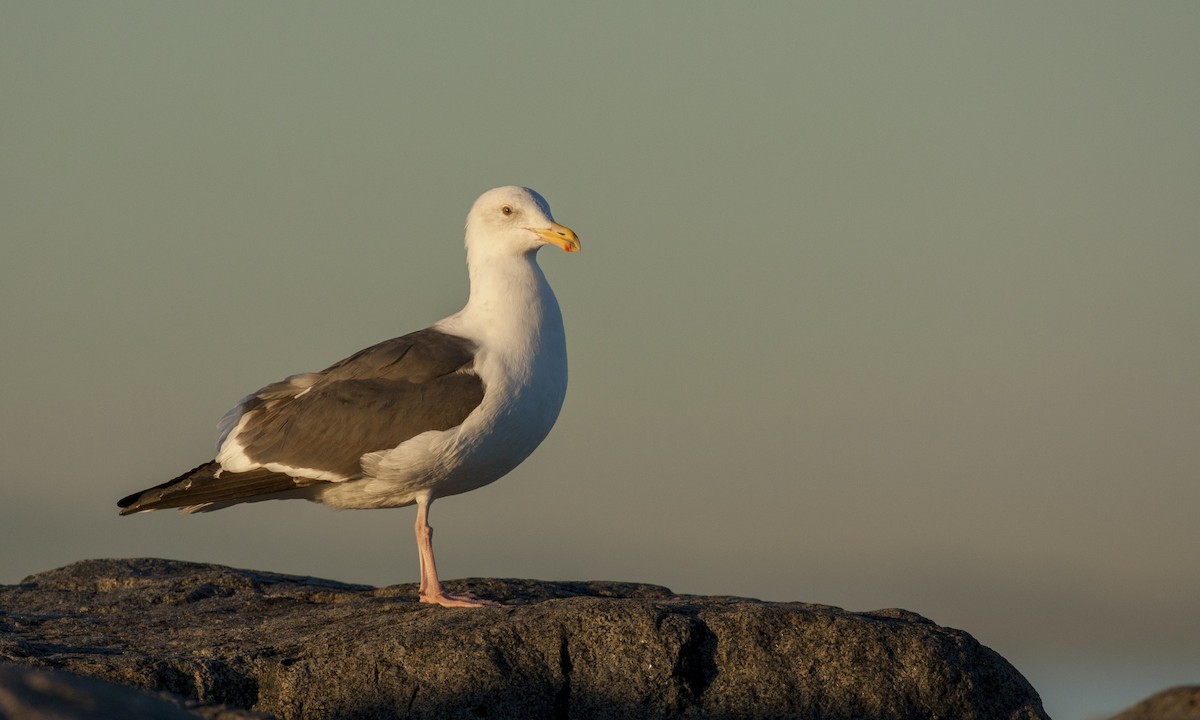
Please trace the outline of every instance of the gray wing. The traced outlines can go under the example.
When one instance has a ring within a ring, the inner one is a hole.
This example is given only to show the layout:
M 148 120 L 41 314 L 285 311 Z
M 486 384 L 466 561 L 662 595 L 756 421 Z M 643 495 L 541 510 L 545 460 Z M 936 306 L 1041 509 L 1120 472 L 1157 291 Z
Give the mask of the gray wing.
M 222 442 L 244 417 L 246 421 L 237 438 L 248 457 L 258 463 L 279 463 L 294 468 L 310 468 L 352 477 L 361 473 L 360 458 L 366 453 L 393 448 L 411 437 L 430 430 L 447 430 L 460 424 L 483 401 L 484 383 L 473 371 L 475 344 L 468 339 L 428 329 L 379 343 L 337 363 L 320 372 L 298 375 L 265 387 L 245 399 L 222 420 Z
M 246 398 L 221 420 L 221 445 L 245 417 L 246 422 L 237 436 L 249 458 L 260 463 L 278 463 L 294 468 L 309 468 L 353 478 L 361 473 L 360 458 L 367 453 L 391 448 L 424 431 L 449 429 L 461 424 L 483 399 L 485 386 L 473 370 L 476 345 L 467 339 L 427 329 L 374 345 L 320 372 L 297 375 L 265 387 Z M 192 512 L 218 509 L 235 503 L 287 497 L 303 497 L 312 487 L 325 481 L 274 472 L 261 468 L 239 473 L 223 471 L 217 461 L 207 462 L 165 483 L 120 499 L 121 514 L 176 507 Z

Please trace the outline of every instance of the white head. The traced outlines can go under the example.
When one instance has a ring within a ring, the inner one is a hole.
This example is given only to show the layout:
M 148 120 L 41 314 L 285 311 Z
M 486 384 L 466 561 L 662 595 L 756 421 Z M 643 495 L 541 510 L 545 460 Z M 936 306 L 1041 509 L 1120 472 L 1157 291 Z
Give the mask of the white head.
M 533 253 L 546 244 L 552 244 L 568 252 L 579 252 L 581 243 L 573 230 L 555 222 L 545 198 L 527 187 L 507 186 L 490 190 L 479 197 L 468 214 L 466 226 L 466 244 L 469 255 L 525 255 Z

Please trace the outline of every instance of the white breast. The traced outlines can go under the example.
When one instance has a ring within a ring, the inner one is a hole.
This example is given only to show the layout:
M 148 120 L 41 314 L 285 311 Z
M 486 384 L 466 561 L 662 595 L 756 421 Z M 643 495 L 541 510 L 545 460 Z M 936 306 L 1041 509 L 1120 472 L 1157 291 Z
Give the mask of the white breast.
M 516 467 L 545 439 L 557 419 L 565 397 L 568 372 L 564 329 L 561 313 L 554 294 L 531 256 L 519 258 L 521 262 L 488 290 L 503 295 L 490 297 L 475 292 L 464 311 L 438 324 L 438 328 L 474 339 L 480 347 L 474 368 L 486 385 L 483 405 L 465 421 L 455 442 L 462 463 L 449 479 L 435 490 L 435 496 L 464 492 L 494 481 Z

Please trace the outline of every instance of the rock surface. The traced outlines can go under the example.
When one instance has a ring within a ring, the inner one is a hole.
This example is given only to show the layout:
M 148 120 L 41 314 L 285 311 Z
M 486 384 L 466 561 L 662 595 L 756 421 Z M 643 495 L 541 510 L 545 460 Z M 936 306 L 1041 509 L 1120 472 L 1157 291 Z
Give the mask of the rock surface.
M 259 720 L 268 716 L 244 710 L 226 708 L 222 706 L 195 707 L 195 703 L 163 693 L 157 696 L 144 691 L 66 672 L 39 670 L 29 666 L 0 662 L 0 719 L 27 720 L 100 720 L 111 718 L 146 720 L 195 720 L 200 717 L 210 720 Z
M 89 676 L 148 690 L 167 691 L 196 702 L 248 709 L 284 719 L 349 718 L 746 718 L 775 717 L 861 720 L 914 718 L 1005 719 L 1046 718 L 1036 691 L 1005 660 L 967 635 L 899 609 L 854 613 L 827 606 L 673 594 L 664 587 L 624 583 L 467 580 L 448 584 L 506 604 L 495 608 L 452 610 L 418 604 L 412 585 L 380 588 L 176 561 L 143 559 L 83 561 L 0 588 L 0 659 Z
M 1200 720 L 1200 685 L 1171 688 L 1155 694 L 1114 717 L 1113 720 Z

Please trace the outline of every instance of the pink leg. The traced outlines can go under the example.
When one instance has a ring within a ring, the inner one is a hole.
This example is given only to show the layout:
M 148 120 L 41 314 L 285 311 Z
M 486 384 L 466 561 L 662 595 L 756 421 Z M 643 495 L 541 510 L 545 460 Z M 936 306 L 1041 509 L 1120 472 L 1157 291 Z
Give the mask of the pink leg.
M 428 507 L 432 500 L 420 499 L 417 503 L 417 514 L 415 530 L 420 560 L 420 575 L 419 600 L 423 603 L 437 604 L 446 607 L 479 607 L 493 605 L 497 603 L 479 599 L 467 593 L 446 593 L 442 591 L 438 577 L 432 547 L 432 527 L 427 523 Z

